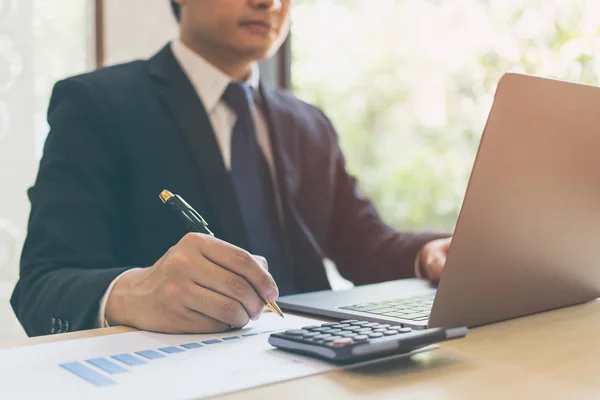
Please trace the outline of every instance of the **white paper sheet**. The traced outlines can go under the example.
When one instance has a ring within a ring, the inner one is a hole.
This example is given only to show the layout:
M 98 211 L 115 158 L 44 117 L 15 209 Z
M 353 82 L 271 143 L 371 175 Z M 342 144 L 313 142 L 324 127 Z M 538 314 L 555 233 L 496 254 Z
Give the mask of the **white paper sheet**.
M 14 349 L 0 350 L 0 397 L 14 399 L 22 398 L 99 399 L 179 399 L 204 398 L 267 384 L 326 372 L 335 369 L 335 365 L 307 357 L 296 355 L 276 349 L 267 342 L 269 333 L 321 323 L 317 320 L 289 315 L 282 319 L 272 313 L 267 313 L 244 329 L 223 334 L 199 335 L 168 335 L 145 332 L 135 332 L 63 342 L 43 344 Z M 112 383 L 105 386 L 98 386 L 62 367 L 66 363 L 78 363 L 79 368 L 87 368 Z M 88 360 L 98 358 L 109 361 L 123 372 L 111 374 L 91 364 Z M 146 363 L 132 367 L 111 357 L 119 354 L 129 354 Z M 148 359 L 135 353 L 149 350 L 164 356 L 158 359 Z M 160 349 L 174 345 L 178 353 L 169 355 Z M 182 345 L 197 343 L 203 346 L 193 349 L 185 349 Z M 218 343 L 210 344 L 202 343 L 212 339 L 220 339 Z M 222 339 L 232 335 L 240 338 L 226 340 Z

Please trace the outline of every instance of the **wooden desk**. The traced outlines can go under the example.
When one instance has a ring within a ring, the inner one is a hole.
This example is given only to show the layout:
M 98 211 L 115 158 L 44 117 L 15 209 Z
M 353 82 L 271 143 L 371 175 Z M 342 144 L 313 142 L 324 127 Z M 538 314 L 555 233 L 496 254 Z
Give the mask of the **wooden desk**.
M 515 399 L 536 398 L 585 399 L 600 398 L 600 301 L 491 325 L 471 330 L 467 338 L 443 344 L 434 351 L 416 356 L 410 360 L 399 360 L 356 369 L 340 371 L 254 389 L 221 397 L 228 400 L 277 398 L 282 399 L 355 399 L 367 397 L 371 399 L 391 398 L 446 399 Z M 29 339 L 0 347 L 13 347 L 60 340 L 65 340 L 124 332 L 129 330 L 123 327 Z

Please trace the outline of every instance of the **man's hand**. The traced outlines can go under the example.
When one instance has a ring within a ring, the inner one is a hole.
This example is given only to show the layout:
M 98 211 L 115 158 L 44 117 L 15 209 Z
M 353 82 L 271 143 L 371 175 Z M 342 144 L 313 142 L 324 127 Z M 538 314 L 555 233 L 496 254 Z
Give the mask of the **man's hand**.
M 205 333 L 222 332 L 234 327 L 243 327 L 252 319 L 257 319 L 261 314 L 266 301 L 275 301 L 279 295 L 277 285 L 265 267 L 266 261 L 261 257 L 255 257 L 240 248 L 210 236 L 196 233 L 187 235 L 173 247 L 152 267 L 127 274 L 117 281 L 107 301 L 106 318 L 110 325 L 127 325 L 143 330 L 171 333 Z
M 421 274 L 432 283 L 436 285 L 439 281 L 445 264 L 452 238 L 446 238 L 432 241 L 426 244 L 421 250 L 419 254 L 419 259 Z

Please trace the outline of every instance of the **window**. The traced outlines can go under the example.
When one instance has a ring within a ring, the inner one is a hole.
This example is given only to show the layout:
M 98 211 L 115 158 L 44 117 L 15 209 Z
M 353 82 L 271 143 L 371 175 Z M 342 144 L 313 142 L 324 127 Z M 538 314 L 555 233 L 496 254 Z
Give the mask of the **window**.
M 0 339 L 9 339 L 23 334 L 19 324 L 13 317 L 8 300 L 18 276 L 18 260 L 25 233 L 29 207 L 26 191 L 33 182 L 47 131 L 46 115 L 52 87 L 57 80 L 92 69 L 94 65 L 93 29 L 94 1 L 88 0 L 0 0 L 0 181 L 6 193 L 12 194 L 0 198 L 0 321 Z
M 33 30 L 34 36 L 33 73 L 35 85 L 35 111 L 36 155 L 40 157 L 48 129 L 46 118 L 48 104 L 53 86 L 58 80 L 88 71 L 95 67 L 94 24 L 94 2 L 90 0 L 33 0 Z
M 509 70 L 598 85 L 600 73 L 600 3 L 596 0 L 440 0 L 293 0 L 292 84 L 297 96 L 322 108 L 329 115 L 337 129 L 350 171 L 359 177 L 360 185 L 372 198 L 386 221 L 401 229 L 453 231 L 482 132 L 488 115 L 497 83 L 503 73 Z

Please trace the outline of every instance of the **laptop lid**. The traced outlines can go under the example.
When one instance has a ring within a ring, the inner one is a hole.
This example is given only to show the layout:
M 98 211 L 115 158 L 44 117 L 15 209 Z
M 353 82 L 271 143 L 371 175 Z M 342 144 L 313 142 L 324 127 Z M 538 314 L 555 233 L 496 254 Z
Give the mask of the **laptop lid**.
M 429 326 L 475 326 L 588 301 L 600 297 L 600 88 L 512 73 L 501 79 L 480 145 L 430 319 Z

